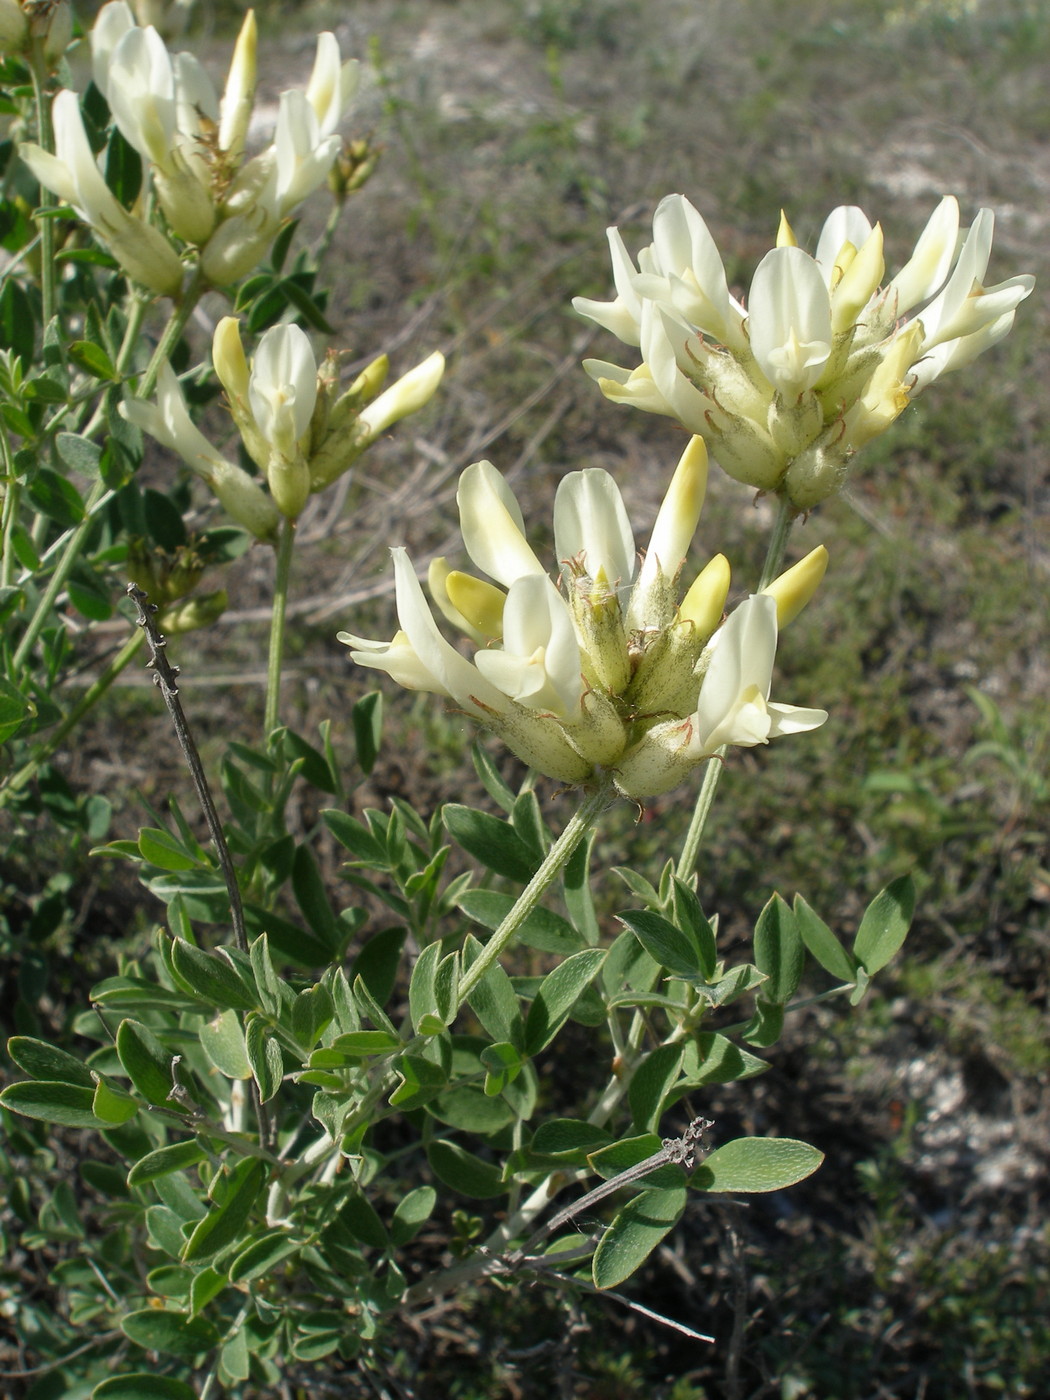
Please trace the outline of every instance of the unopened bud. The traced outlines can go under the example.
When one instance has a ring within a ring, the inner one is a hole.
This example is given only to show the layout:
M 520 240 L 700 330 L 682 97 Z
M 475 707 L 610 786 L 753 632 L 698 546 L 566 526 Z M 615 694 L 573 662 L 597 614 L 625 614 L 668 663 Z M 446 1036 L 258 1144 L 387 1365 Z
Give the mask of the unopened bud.
M 501 640 L 503 633 L 503 615 L 506 598 L 505 593 L 493 584 L 461 571 L 449 571 L 444 579 L 445 593 L 452 606 L 464 619 L 470 628 L 486 640 Z M 431 578 L 431 590 L 436 594 Z
M 885 270 L 883 251 L 883 235 L 880 225 L 876 225 L 859 250 L 854 248 L 852 257 L 832 291 L 832 329 L 838 334 L 853 326 L 881 283 Z
M 335 198 L 341 202 L 364 186 L 373 173 L 380 159 L 383 147 L 373 144 L 370 137 L 346 142 L 334 161 L 328 176 L 328 185 Z
M 844 427 L 841 422 L 834 425 L 823 441 L 810 447 L 792 462 L 784 478 L 784 485 L 791 504 L 799 511 L 807 511 L 839 489 L 845 480 L 848 460 L 852 454 L 844 435 Z
M 220 223 L 203 250 L 200 265 L 204 277 L 214 287 L 225 287 L 237 282 L 249 274 L 266 253 L 279 225 L 279 219 L 277 215 L 257 204 L 250 204 L 247 208 L 232 215 Z
M 828 562 L 828 552 L 823 545 L 817 547 L 796 564 L 782 573 L 762 591 L 765 595 L 773 597 L 776 603 L 778 631 L 794 620 L 814 595 L 825 574 Z
M 128 580 L 134 583 L 152 599 L 159 602 L 164 600 L 167 564 L 163 551 L 150 548 L 145 539 L 139 536 L 129 538 L 125 568 Z
M 445 364 L 444 356 L 439 352 L 435 352 L 384 391 L 358 418 L 358 427 L 365 444 L 369 444 L 394 424 L 425 406 L 436 391 L 444 372 Z
M 384 353 L 375 359 L 354 379 L 344 395 L 338 400 L 338 407 L 348 400 L 352 400 L 355 407 L 366 405 L 372 402 L 380 392 L 385 384 L 389 374 L 389 357 Z
M 218 146 L 227 156 L 232 166 L 239 164 L 243 156 L 245 141 L 253 107 L 256 79 L 257 27 L 253 10 L 248 10 L 236 43 L 221 105 Z
M 310 472 L 304 457 L 300 454 L 288 457 L 275 450 L 271 454 L 266 474 L 273 500 L 281 514 L 290 519 L 297 519 L 306 504 L 311 491 Z
M 209 464 L 207 479 L 213 491 L 230 516 L 258 539 L 270 543 L 276 543 L 280 522 L 279 509 L 258 483 L 241 468 L 224 461 Z
M 174 635 L 202 629 L 212 624 L 221 616 L 228 606 L 227 590 L 222 589 L 190 599 L 162 609 L 157 619 L 158 629 L 165 634 Z
M 0 54 L 20 53 L 28 42 L 29 34 L 29 24 L 25 13 L 17 0 L 0 0 Z
M 698 636 L 705 641 L 712 635 L 721 622 L 730 585 L 731 575 L 729 562 L 724 555 L 718 554 L 709 561 L 688 590 L 679 608 L 679 621 L 691 624 Z
M 24 7 L 29 20 L 29 32 L 32 39 L 42 41 L 45 61 L 51 68 L 55 67 L 64 55 L 72 37 L 73 25 L 73 12 L 68 0 L 35 0 Z
M 210 238 L 216 224 L 216 210 L 210 194 L 187 166 L 179 153 L 174 151 L 168 170 L 155 165 L 153 175 L 158 198 L 168 223 L 179 237 L 196 246 L 204 246 Z
M 126 221 L 122 219 L 118 228 L 102 230 L 102 235 L 114 257 L 131 278 L 159 295 L 175 297 L 182 285 L 183 266 L 177 254 L 158 229 L 128 214 Z
M 626 689 L 631 677 L 631 667 L 625 623 L 616 590 L 600 566 L 593 580 L 584 573 L 575 574 L 570 563 L 571 588 L 569 602 L 581 645 L 584 674 L 589 682 L 612 694 L 620 694 Z
M 797 238 L 791 226 L 783 209 L 780 212 L 779 224 L 775 242 L 775 247 L 798 247 Z

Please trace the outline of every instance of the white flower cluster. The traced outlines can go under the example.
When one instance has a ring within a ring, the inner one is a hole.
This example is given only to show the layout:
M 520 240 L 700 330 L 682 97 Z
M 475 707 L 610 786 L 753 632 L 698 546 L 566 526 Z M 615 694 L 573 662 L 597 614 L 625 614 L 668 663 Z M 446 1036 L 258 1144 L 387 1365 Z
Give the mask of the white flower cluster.
M 1032 290 L 1033 277 L 1020 275 L 987 289 L 983 284 L 992 244 L 993 214 L 984 208 L 963 237 L 958 202 L 949 196 L 940 201 L 903 268 L 886 283 L 882 230 L 853 205 L 836 208 L 825 222 L 813 257 L 798 247 L 791 227 L 782 215 L 775 247 L 761 258 L 745 305 L 731 295 L 720 253 L 703 218 L 684 197 L 672 194 L 660 202 L 653 221 L 653 242 L 633 264 L 616 228 L 608 230 L 617 296 L 611 303 L 575 298 L 574 307 L 629 345 L 641 347 L 642 364 L 632 370 L 592 359 L 584 366 L 609 399 L 675 418 L 692 433 L 701 434 L 728 475 L 763 490 L 782 490 L 797 509 L 808 509 L 840 487 L 853 453 L 890 425 L 915 394 L 948 370 L 959 368 L 1009 333 L 1017 306 Z
M 342 144 L 336 128 L 357 86 L 357 62 L 342 63 L 336 38 L 330 32 L 319 36 L 314 67 L 306 89 L 282 92 L 274 141 L 258 155 L 245 160 L 245 142 L 254 101 L 257 26 L 250 10 L 240 32 L 221 102 L 205 70 L 191 53 L 171 54 L 155 27 L 138 25 L 127 0 L 112 0 L 100 10 L 91 34 L 94 81 L 108 100 L 116 127 L 149 166 L 157 199 L 170 229 L 182 241 L 199 249 L 202 274 L 215 287 L 234 283 L 249 273 L 269 246 L 284 217 L 324 182 Z M 182 263 L 174 247 L 157 228 L 122 206 L 109 190 L 88 145 L 76 93 L 63 89 L 54 98 L 55 155 L 33 144 L 22 145 L 21 154 L 40 182 L 70 204 L 92 226 L 133 278 L 157 293 L 176 295 L 182 280 Z
M 191 420 L 178 379 L 166 361 L 159 374 L 156 403 L 129 398 L 120 408 L 125 417 L 175 453 L 209 485 L 230 515 L 259 539 L 274 541 L 281 516 L 297 518 L 311 493 L 322 490 L 346 470 L 389 426 L 423 407 L 436 391 L 444 371 L 444 357 L 437 351 L 380 393 L 389 367 L 385 355 L 376 360 L 345 390 L 318 365 L 307 335 L 295 325 L 281 324 L 264 333 L 250 366 L 245 356 L 237 318 L 225 317 L 214 330 L 212 354 L 215 371 L 226 392 L 228 407 L 249 454 L 260 468 L 269 487 L 268 495 L 259 481 L 218 453 Z
M 465 551 L 493 583 L 434 561 L 428 581 L 439 609 L 477 647 L 471 663 L 441 633 L 404 549 L 393 550 L 399 631 L 389 644 L 340 633 L 358 664 L 385 671 L 404 687 L 441 694 L 499 734 L 510 749 L 531 765 L 565 783 L 585 783 L 609 772 L 619 792 L 635 800 L 667 791 L 724 744 L 753 745 L 821 725 L 827 712 L 772 703 L 769 697 L 779 622 L 790 620 L 812 595 L 826 568 L 826 552 L 821 547 L 721 622 L 729 585 L 729 565 L 717 555 L 678 601 L 679 576 L 702 509 L 708 458 L 702 439 L 693 437 L 679 464 L 657 517 L 644 561 L 638 567 L 633 532 L 618 488 L 609 473 L 593 469 L 567 474 L 558 488 L 554 511 L 555 545 L 561 568 L 556 586 L 526 539 L 521 509 L 503 478 L 488 461 L 470 466 L 461 477 L 458 500 Z

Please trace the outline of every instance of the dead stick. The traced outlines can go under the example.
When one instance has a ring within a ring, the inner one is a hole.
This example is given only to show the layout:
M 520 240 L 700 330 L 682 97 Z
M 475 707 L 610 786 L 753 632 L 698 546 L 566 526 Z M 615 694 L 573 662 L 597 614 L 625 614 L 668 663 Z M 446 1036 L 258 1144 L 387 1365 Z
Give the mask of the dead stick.
M 127 594 L 136 607 L 138 625 L 143 628 L 151 656 L 147 666 L 153 673 L 153 680 L 162 693 L 193 781 L 216 851 L 228 893 L 233 931 L 237 947 L 244 953 L 248 953 L 248 943 L 239 888 L 236 873 L 197 747 L 190 731 L 180 700 L 176 680 L 178 668 L 171 665 L 166 656 L 166 639 L 158 632 L 153 616 L 157 611 L 156 605 L 149 603 L 147 594 L 132 581 L 127 587 Z

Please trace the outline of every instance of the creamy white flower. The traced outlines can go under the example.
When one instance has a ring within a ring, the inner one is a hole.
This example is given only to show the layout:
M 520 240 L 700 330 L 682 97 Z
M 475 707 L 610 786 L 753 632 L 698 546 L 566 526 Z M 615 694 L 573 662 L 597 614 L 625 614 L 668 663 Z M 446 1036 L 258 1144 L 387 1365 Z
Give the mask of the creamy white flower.
M 75 208 L 80 217 L 97 232 L 129 275 L 152 291 L 172 296 L 182 283 L 182 265 L 175 251 L 157 229 L 128 213 L 109 190 L 88 144 L 76 94 L 65 89 L 56 94 L 52 108 L 55 148 L 54 155 L 33 144 L 22 145 L 19 152 L 39 182 Z
M 817 262 L 798 248 L 785 247 L 772 250 L 760 262 L 751 285 L 748 306 L 748 327 L 751 350 L 770 384 L 782 395 L 795 398 L 812 388 L 820 378 L 832 350 L 831 308 L 827 288 Z
M 581 297 L 573 298 L 572 305 L 580 313 L 610 331 L 626 344 L 638 346 L 641 311 L 641 300 L 634 287 L 637 271 L 626 250 L 618 230 L 612 226 L 606 231 L 611 253 L 613 279 L 617 295 L 615 301 L 604 303 Z
M 648 553 L 635 583 L 634 537 L 616 485 L 608 474 L 594 469 L 568 475 L 560 485 L 555 508 L 556 550 L 569 561 L 556 588 L 527 543 L 519 503 L 490 463 L 477 463 L 462 475 L 459 494 L 464 541 L 474 561 L 508 591 L 435 562 L 430 581 L 443 616 L 479 646 L 470 663 L 441 634 L 403 549 L 393 551 L 400 631 L 391 644 L 342 635 L 359 664 L 386 671 L 406 686 L 441 693 L 494 730 L 518 756 L 561 781 L 578 782 L 610 772 L 619 791 L 634 799 L 668 790 L 723 744 L 758 744 L 778 735 L 816 727 L 826 715 L 769 701 L 778 614 L 788 621 L 808 602 L 823 575 L 827 554 L 820 548 L 773 583 L 767 595 L 748 600 L 716 634 L 729 584 L 728 564 L 720 555 L 703 570 L 678 608 L 676 587 L 702 504 L 707 469 L 703 440 L 694 438 L 683 455 L 656 519 Z
M 355 59 L 342 64 L 338 41 L 332 32 L 324 32 L 318 36 L 315 60 L 305 95 L 317 118 L 320 135 L 326 138 L 334 133 L 357 90 L 359 79 L 359 64 Z
M 694 766 L 731 745 L 749 747 L 766 743 L 779 736 L 809 731 L 825 723 L 828 712 L 776 703 L 769 700 L 777 640 L 777 604 L 773 597 L 755 594 L 739 606 L 715 634 L 708 649 L 709 658 L 695 712 L 683 720 L 656 724 L 620 764 L 618 784 L 634 798 L 654 797 L 675 787 Z
M 357 63 L 341 63 L 338 42 L 330 32 L 319 36 L 315 61 L 306 91 L 290 90 L 281 94 L 273 144 L 245 163 L 244 150 L 255 92 L 257 35 L 253 11 L 248 12 L 239 34 L 221 102 L 200 63 L 190 54 L 171 55 L 154 27 L 139 27 L 125 0 L 112 0 L 100 13 L 92 34 L 95 81 L 107 96 L 117 124 L 127 140 L 150 163 L 159 200 L 169 224 L 180 237 L 202 249 L 201 266 L 206 279 L 219 287 L 239 280 L 251 271 L 276 235 L 282 220 L 325 181 L 341 144 L 336 128 L 357 86 Z
M 916 242 L 911 257 L 888 284 L 886 297 L 895 318 L 936 293 L 947 277 L 957 252 L 960 217 L 958 202 L 953 196 L 944 196 L 934 211 Z
M 651 299 L 660 300 L 659 279 L 666 279 L 668 301 L 689 325 L 695 326 L 716 341 L 736 349 L 742 349 L 746 342 L 743 332 L 744 308 L 730 295 L 724 265 L 708 226 L 692 204 L 676 195 L 662 199 L 654 215 L 653 228 L 654 240 L 650 252 L 653 268 L 652 276 L 639 275 L 635 288 Z
M 310 494 L 311 482 L 307 451 L 309 430 L 318 395 L 317 365 L 309 339 L 298 326 L 284 324 L 272 328 L 263 335 L 253 360 L 247 388 L 248 406 L 254 429 L 267 448 L 264 469 L 277 506 L 286 517 L 298 518 Z M 252 445 L 253 435 L 245 434 L 245 442 Z
M 406 668 L 409 675 L 419 666 L 426 685 L 410 684 L 409 688 L 424 689 L 447 695 L 460 708 L 489 724 L 521 758 L 561 781 L 578 782 L 588 775 L 592 766 L 572 748 L 557 722 L 515 703 L 447 642 L 437 627 L 404 549 L 392 549 L 397 610 L 403 640 L 383 651 L 383 644 L 368 643 L 345 632 L 339 638 L 351 644 L 353 660 L 375 669 Z M 407 642 L 415 659 L 410 661 L 402 651 Z
M 562 719 L 575 718 L 582 696 L 581 661 L 579 647 L 566 603 L 546 575 L 526 574 L 514 581 L 508 592 L 502 618 L 502 647 L 497 650 L 479 650 L 475 656 L 475 665 L 504 695 L 530 709 L 550 712 Z
M 324 182 L 340 145 L 339 136 L 322 137 L 316 114 L 303 93 L 296 89 L 281 93 L 275 141 L 277 179 L 275 189 L 277 205 L 282 216 L 291 210 Z
M 181 457 L 187 466 L 206 481 L 231 517 L 261 540 L 274 540 L 280 517 L 274 504 L 257 482 L 238 466 L 229 462 L 217 452 L 191 420 L 178 378 L 166 361 L 158 374 L 156 402 L 128 398 L 120 407 L 121 415 Z
M 160 166 L 168 166 L 172 159 L 176 127 L 175 82 L 171 59 L 165 44 L 155 29 L 134 26 L 127 29 L 109 56 L 108 99 L 115 123 L 127 141 L 144 159 Z
M 952 273 L 939 295 L 917 315 L 924 328 L 923 353 L 944 342 L 977 333 L 987 325 L 1010 313 L 1031 291 L 1035 279 L 1029 276 L 1018 276 L 989 289 L 982 286 L 991 251 L 994 217 L 992 210 L 984 209 L 979 214 L 967 235 Z
M 601 577 L 615 588 L 626 588 L 634 575 L 637 561 L 633 533 L 621 495 L 612 477 L 603 470 L 589 469 L 566 475 L 559 484 L 554 505 L 555 550 L 564 574 L 571 575 L 574 561 L 591 580 Z
M 838 206 L 826 219 L 819 235 L 814 259 L 821 271 L 829 291 L 833 288 L 844 270 L 840 261 L 843 249 L 847 247 L 858 249 L 866 243 L 874 230 L 865 213 L 856 206 Z
M 130 29 L 136 27 L 136 18 L 129 4 L 124 0 L 111 0 L 98 11 L 90 36 L 93 82 L 109 101 L 110 73 L 110 59 L 119 42 Z
M 457 496 L 464 547 L 478 568 L 508 588 L 519 578 L 528 574 L 545 575 L 546 571 L 526 540 L 522 512 L 515 497 L 502 476 L 490 462 L 482 461 L 467 468 L 461 475 Z
M 182 52 L 175 55 L 173 60 L 176 100 L 176 135 L 182 156 L 202 182 L 211 187 L 211 163 L 209 153 L 209 134 L 219 122 L 219 104 L 215 88 L 205 69 L 192 54 Z
M 450 693 L 426 668 L 417 655 L 404 631 L 398 631 L 390 643 L 385 643 L 360 637 L 347 631 L 337 633 L 337 640 L 350 647 L 352 659 L 359 665 L 385 672 L 398 684 L 406 689 L 432 693 L 450 698 Z
M 294 456 L 300 441 L 308 431 L 317 398 L 317 365 L 308 337 L 296 325 L 282 324 L 267 331 L 261 339 L 253 360 L 248 385 L 248 400 L 256 424 L 263 438 L 277 451 L 286 456 Z
M 691 742 L 696 753 L 709 754 L 724 745 L 752 746 L 782 735 L 803 732 L 821 726 L 827 719 L 827 711 L 774 703 L 769 700 L 778 635 L 776 599 L 768 595 L 753 595 L 741 604 L 713 637 L 709 648 L 711 656 L 693 720 L 694 730 Z
M 761 490 L 780 489 L 797 509 L 808 509 L 842 484 L 855 451 L 892 422 L 906 402 L 941 373 L 960 367 L 1009 332 L 1017 306 L 1032 290 L 1033 279 L 1025 274 L 987 288 L 983 284 L 991 247 L 992 213 L 983 209 L 960 243 L 958 202 L 946 196 L 935 209 L 903 268 L 886 283 L 882 230 L 854 205 L 832 210 L 821 231 L 814 258 L 800 248 L 783 214 L 775 246 L 758 264 L 744 308 L 731 297 L 711 233 L 697 211 L 680 196 L 668 196 L 654 215 L 654 242 L 640 252 L 636 268 L 614 230 L 610 232 L 616 300 L 606 304 L 577 298 L 575 309 L 641 350 L 642 364 L 633 369 L 593 360 L 584 365 L 608 399 L 674 418 L 692 433 L 701 434 L 727 473 Z M 900 365 L 905 347 L 912 358 Z

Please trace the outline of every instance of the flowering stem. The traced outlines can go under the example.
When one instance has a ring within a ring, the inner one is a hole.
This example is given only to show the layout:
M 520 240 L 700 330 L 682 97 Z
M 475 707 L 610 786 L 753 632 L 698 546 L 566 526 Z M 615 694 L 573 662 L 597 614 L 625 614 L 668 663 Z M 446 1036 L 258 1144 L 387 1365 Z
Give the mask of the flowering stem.
M 0 794 L 14 794 L 22 790 L 33 777 L 41 765 L 55 753 L 67 735 L 106 692 L 131 661 L 144 642 L 144 634 L 137 630 L 126 642 L 110 663 L 86 691 L 36 753 L 0 790 Z
M 13 657 L 13 668 L 16 672 L 25 665 L 34 646 L 53 609 L 54 604 L 78 558 L 85 538 L 93 523 L 95 509 L 109 489 L 103 479 L 98 479 L 86 500 L 84 517 L 69 536 L 63 552 L 40 599 L 33 617 Z M 179 304 L 175 306 L 137 390 L 137 398 L 147 398 L 153 393 L 161 366 L 174 349 L 204 288 L 203 279 L 197 274 Z
M 706 762 L 700 791 L 676 870 L 678 877 L 687 881 L 694 872 L 706 824 L 722 772 L 724 748 Z
M 765 559 L 756 592 L 760 591 L 768 586 L 781 570 L 788 540 L 795 517 L 794 510 L 786 494 L 778 497 L 777 512 Z
M 0 587 L 10 587 L 14 576 L 14 553 L 12 545 L 13 528 L 17 522 L 17 514 L 20 495 L 20 484 L 15 476 L 9 439 L 5 425 L 0 422 L 0 458 L 3 464 L 3 489 L 2 524 L 0 528 Z
M 491 967 L 498 959 L 567 862 L 583 838 L 591 829 L 600 813 L 608 806 L 612 796 L 612 783 L 604 782 L 587 797 L 572 816 L 516 902 L 477 958 L 460 980 L 457 1008 L 463 1005 Z
M 46 330 L 55 314 L 54 222 L 48 212 L 57 202 L 51 191 L 41 186 L 39 191 L 41 214 L 37 221 L 40 240 L 40 278 L 43 326 Z M 36 112 L 38 138 L 41 148 L 50 154 L 54 153 L 54 136 L 52 128 L 51 113 L 46 90 L 48 72 L 44 52 L 44 39 L 33 38 L 31 45 L 28 64 L 33 88 Z
M 291 565 L 295 542 L 296 522 L 286 517 L 281 522 L 276 558 L 276 566 L 269 646 L 266 699 L 264 717 L 264 734 L 267 738 L 278 725 L 280 690 L 284 643 L 285 621 Z
M 172 313 L 136 391 L 136 398 L 149 398 L 154 391 L 161 367 L 171 356 L 206 286 L 202 273 L 198 269 Z

